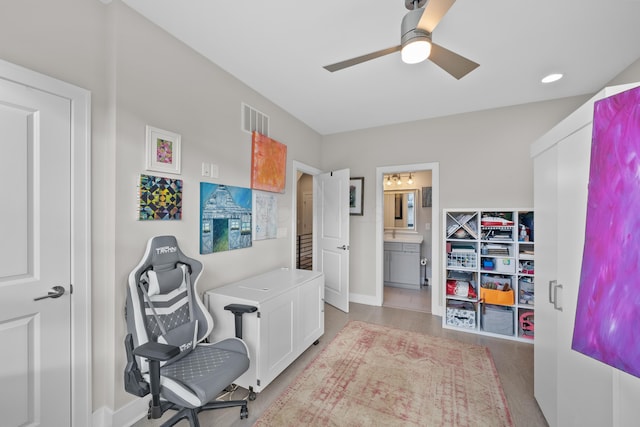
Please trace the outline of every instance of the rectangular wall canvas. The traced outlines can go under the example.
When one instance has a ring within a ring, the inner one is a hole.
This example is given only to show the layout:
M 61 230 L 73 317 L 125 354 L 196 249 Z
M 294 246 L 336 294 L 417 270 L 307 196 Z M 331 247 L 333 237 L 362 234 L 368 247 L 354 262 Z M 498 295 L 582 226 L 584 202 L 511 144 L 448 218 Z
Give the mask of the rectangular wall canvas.
M 257 191 L 253 191 L 253 197 L 254 219 L 253 240 L 259 240 L 274 239 L 277 237 L 278 215 L 277 207 L 278 207 L 276 195 L 271 193 Z
M 207 254 L 250 247 L 252 243 L 252 190 L 247 188 L 200 182 L 200 254 Z
M 638 344 L 640 317 L 640 103 L 640 87 L 595 102 L 587 210 L 585 239 L 572 348 L 577 351 L 640 378 L 640 348 Z
M 266 136 L 254 131 L 252 138 L 251 180 L 251 188 L 253 189 L 271 192 L 284 193 L 285 189 L 286 167 L 287 146 Z
M 180 220 L 182 213 L 182 180 L 178 179 L 159 177 L 144 174 L 140 175 L 139 192 L 139 220 Z

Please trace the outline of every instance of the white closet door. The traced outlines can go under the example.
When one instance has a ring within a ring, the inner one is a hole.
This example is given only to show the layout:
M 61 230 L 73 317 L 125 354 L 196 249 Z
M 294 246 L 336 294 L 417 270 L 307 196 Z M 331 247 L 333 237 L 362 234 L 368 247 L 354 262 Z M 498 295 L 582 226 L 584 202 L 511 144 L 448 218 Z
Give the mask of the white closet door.
M 535 285 L 536 304 L 535 315 L 534 374 L 534 391 L 535 397 L 550 427 L 557 427 L 557 402 L 557 312 L 550 300 L 549 292 L 552 292 L 552 281 L 557 280 L 557 223 L 558 219 L 557 164 L 558 152 L 557 145 L 534 158 L 534 178 L 535 234 L 536 278 Z
M 558 313 L 558 328 L 557 332 L 558 344 L 558 425 L 563 427 L 580 426 L 602 426 L 611 425 L 612 414 L 612 376 L 611 369 L 602 363 L 570 349 L 573 331 L 584 243 L 591 140 L 591 123 L 562 141 L 558 146 L 558 225 L 557 230 L 558 248 L 558 283 L 562 285 L 562 290 L 558 293 L 559 301 L 562 311 Z

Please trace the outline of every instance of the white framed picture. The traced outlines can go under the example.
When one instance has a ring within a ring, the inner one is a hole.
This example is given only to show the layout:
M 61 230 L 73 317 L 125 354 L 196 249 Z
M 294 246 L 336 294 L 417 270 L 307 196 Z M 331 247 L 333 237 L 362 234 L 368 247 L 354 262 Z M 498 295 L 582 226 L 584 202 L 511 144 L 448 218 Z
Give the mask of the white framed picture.
M 147 125 L 146 128 L 146 169 L 150 171 L 155 171 L 176 174 L 181 174 L 181 135 Z

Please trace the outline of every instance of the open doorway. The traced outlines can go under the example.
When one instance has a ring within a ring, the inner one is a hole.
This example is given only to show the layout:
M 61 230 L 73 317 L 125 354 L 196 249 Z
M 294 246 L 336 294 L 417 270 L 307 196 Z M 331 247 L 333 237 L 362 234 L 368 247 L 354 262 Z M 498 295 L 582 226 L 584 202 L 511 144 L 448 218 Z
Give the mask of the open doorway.
M 313 177 L 321 173 L 320 170 L 310 166 L 294 160 L 293 165 L 292 205 L 293 209 L 292 216 L 292 257 L 291 264 L 292 268 L 298 268 L 311 270 L 315 267 L 317 270 L 317 255 L 314 251 L 315 246 L 314 233 L 316 225 L 314 218 L 314 183 Z
M 292 212 L 291 217 L 292 227 L 291 265 L 294 269 L 297 264 L 296 242 L 299 229 L 303 230 L 304 206 L 298 203 L 299 199 L 304 200 L 304 186 L 299 184 L 298 177 L 302 178 L 306 173 L 312 177 L 312 223 L 311 268 L 315 271 L 321 271 L 325 278 L 325 288 L 324 301 L 345 312 L 349 311 L 349 208 L 349 181 L 350 173 L 349 169 L 336 170 L 324 173 L 314 168 L 293 160 L 292 193 Z M 301 226 L 298 225 L 297 207 L 301 205 Z M 299 185 L 302 195 L 298 197 L 298 189 Z
M 313 270 L 313 176 L 298 170 L 297 175 L 296 232 L 296 259 L 295 264 L 297 269 Z
M 378 167 L 376 179 L 376 251 L 377 255 L 376 294 L 379 298 L 380 305 L 436 314 L 440 314 L 439 269 L 439 248 L 438 244 L 439 228 L 439 172 L 437 163 L 418 164 Z

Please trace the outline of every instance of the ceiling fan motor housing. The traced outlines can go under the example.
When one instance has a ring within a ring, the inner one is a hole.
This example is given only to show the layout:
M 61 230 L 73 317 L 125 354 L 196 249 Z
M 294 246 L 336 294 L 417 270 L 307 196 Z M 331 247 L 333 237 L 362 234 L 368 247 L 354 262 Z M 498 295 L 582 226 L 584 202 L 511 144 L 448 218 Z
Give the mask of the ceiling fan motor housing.
M 427 0 L 405 0 L 405 7 L 409 10 L 414 10 L 415 6 L 416 7 L 415 3 L 417 3 L 417 7 L 420 8 L 424 6 L 426 4 Z
M 411 42 L 419 40 L 425 40 L 429 42 L 432 40 L 431 33 L 417 28 L 417 26 L 423 13 L 424 9 L 418 8 L 407 13 L 402 20 L 401 29 L 401 45 L 404 46 Z

